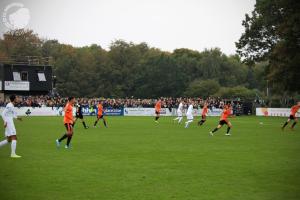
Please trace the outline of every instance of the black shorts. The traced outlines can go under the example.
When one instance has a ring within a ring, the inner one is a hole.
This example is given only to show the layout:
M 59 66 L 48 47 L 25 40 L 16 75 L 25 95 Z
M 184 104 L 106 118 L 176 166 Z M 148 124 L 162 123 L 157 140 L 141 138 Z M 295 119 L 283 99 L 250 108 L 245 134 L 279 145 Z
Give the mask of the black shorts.
M 224 120 L 220 120 L 219 123 L 219 125 L 224 125 L 224 124 L 228 125 L 228 121 Z
M 294 120 L 295 120 L 296 117 L 294 115 L 290 115 L 289 118 L 289 119 Z
M 155 111 L 155 114 L 158 115 L 161 113 L 159 111 Z
M 73 124 L 69 123 L 65 123 L 64 125 L 65 125 L 67 132 L 72 132 L 73 130 Z
M 83 115 L 81 114 L 77 114 L 77 112 L 75 117 L 81 119 L 83 119 Z
M 97 115 L 97 119 L 102 119 L 103 117 L 103 115 Z

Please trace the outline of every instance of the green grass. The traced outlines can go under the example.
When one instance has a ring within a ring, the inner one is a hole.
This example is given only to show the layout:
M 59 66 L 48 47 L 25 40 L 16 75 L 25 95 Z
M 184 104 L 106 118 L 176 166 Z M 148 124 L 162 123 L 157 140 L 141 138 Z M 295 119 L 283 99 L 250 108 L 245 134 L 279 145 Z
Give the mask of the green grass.
M 158 125 L 153 122 L 153 118 L 147 117 L 108 117 L 109 128 L 92 128 L 84 130 L 81 123 L 76 124 L 71 150 L 55 147 L 55 139 L 61 136 L 64 131 L 61 117 L 27 117 L 21 122 L 16 122 L 19 142 L 16 152 L 24 157 L 20 159 L 9 159 L 10 149 L 10 144 L 0 149 L 0 199 L 7 200 L 72 200 L 78 199 L 129 200 L 251 200 L 287 200 L 300 199 L 300 126 L 293 132 L 287 130 L 281 133 L 280 126 L 286 118 L 239 117 L 230 119 L 233 125 L 232 137 L 225 136 L 225 126 L 212 137 L 207 133 L 218 124 L 218 118 L 210 117 L 204 126 L 198 128 L 195 121 L 189 129 L 184 129 L 183 125 L 173 124 L 172 118 L 162 117 Z M 94 118 L 86 117 L 87 124 L 92 125 Z M 3 126 L 0 130 L 3 133 Z

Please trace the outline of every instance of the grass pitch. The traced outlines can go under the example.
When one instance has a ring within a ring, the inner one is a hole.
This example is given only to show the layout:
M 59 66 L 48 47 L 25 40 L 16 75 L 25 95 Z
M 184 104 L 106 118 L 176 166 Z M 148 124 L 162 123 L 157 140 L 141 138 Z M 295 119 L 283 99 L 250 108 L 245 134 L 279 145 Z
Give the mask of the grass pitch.
M 0 149 L 0 199 L 7 200 L 86 200 L 90 199 L 117 200 L 285 200 L 300 200 L 300 128 L 298 123 L 294 132 L 287 130 L 283 132 L 279 129 L 286 118 L 240 117 L 230 119 L 233 125 L 232 136 L 225 136 L 225 126 L 212 137 L 208 134 L 218 123 L 218 118 L 210 117 L 202 127 L 198 127 L 195 122 L 188 129 L 184 129 L 183 125 L 174 124 L 171 117 L 162 117 L 159 124 L 155 124 L 152 117 L 107 117 L 109 128 L 104 128 L 101 120 L 98 124 L 98 128 L 91 128 L 94 117 L 85 117 L 90 129 L 84 130 L 82 124 L 78 122 L 75 128 L 75 134 L 72 141 L 72 149 L 56 148 L 55 139 L 61 136 L 65 130 L 62 121 L 62 117 L 25 117 L 22 122 L 15 122 L 18 134 L 17 154 L 22 155 L 22 159 L 13 159 L 9 158 L 10 150 L 10 144 Z M 0 130 L 3 134 L 2 125 Z

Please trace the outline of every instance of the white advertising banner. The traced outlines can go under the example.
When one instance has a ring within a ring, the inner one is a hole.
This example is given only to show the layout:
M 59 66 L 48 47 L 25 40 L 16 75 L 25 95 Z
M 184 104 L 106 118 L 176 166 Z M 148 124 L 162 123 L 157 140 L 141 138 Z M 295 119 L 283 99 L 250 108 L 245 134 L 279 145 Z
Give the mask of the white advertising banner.
M 0 92 L 2 89 L 2 80 L 0 80 Z
M 63 114 L 63 109 L 61 108 L 43 107 L 39 108 L 25 107 L 19 107 L 21 108 L 15 107 L 15 111 L 16 111 L 18 116 L 62 116 Z M 4 107 L 0 107 L 0 116 L 3 111 L 4 109 Z
M 155 109 L 153 108 L 124 108 L 124 116 L 155 116 Z M 161 111 L 160 115 L 165 116 L 172 116 L 172 112 L 170 112 L 168 108 L 162 108 Z
M 153 108 L 124 108 L 124 116 L 155 116 L 155 109 Z M 177 109 L 173 108 L 171 112 L 170 112 L 168 108 L 162 108 L 161 113 L 162 116 L 177 116 Z M 209 116 L 220 116 L 222 111 L 222 109 L 214 109 L 216 108 L 209 110 L 208 115 Z M 202 109 L 193 109 L 193 116 L 201 116 L 202 112 Z M 187 109 L 183 110 L 183 114 L 185 115 L 186 111 L 186 110 Z
M 290 116 L 290 113 L 291 109 L 289 108 L 256 108 L 256 115 L 259 116 L 271 116 L 286 117 Z M 295 115 L 298 117 L 300 117 L 300 113 L 299 112 Z
M 27 81 L 5 81 L 4 84 L 4 90 L 17 91 L 29 91 L 29 87 L 30 83 Z
M 16 107 L 15 109 L 18 115 L 21 116 L 63 116 L 64 114 L 62 106 L 58 108 L 54 107 L 55 108 L 49 107 L 40 107 L 42 108 L 35 107 L 37 108 L 29 107 Z M 153 108 L 124 108 L 124 116 L 155 116 L 155 109 Z M 164 116 L 177 116 L 177 109 L 173 108 L 171 112 L 168 108 L 162 108 L 161 111 L 161 115 Z M 209 110 L 208 116 L 220 116 L 220 115 L 222 111 L 221 109 L 211 109 L 213 110 Z M 203 109 L 194 109 L 193 111 L 193 115 L 196 116 L 201 116 L 202 110 Z M 5 107 L 0 107 L 0 116 L 2 112 L 4 108 Z M 73 114 L 74 116 L 75 114 L 76 109 L 74 107 Z M 186 110 L 185 109 L 184 112 L 184 116 L 186 112 Z

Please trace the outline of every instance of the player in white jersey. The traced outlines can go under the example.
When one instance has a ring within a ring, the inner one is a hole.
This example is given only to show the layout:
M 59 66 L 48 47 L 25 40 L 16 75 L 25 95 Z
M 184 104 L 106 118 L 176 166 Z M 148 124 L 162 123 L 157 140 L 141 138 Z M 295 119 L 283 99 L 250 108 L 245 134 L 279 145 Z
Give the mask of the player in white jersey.
M 187 118 L 187 121 L 185 123 L 185 128 L 188 128 L 190 123 L 194 122 L 193 121 L 193 104 L 194 104 L 191 100 L 186 114 Z
M 177 110 L 177 118 L 173 119 L 174 121 L 178 120 L 178 123 L 182 123 L 181 122 L 183 118 L 183 101 L 180 101 L 180 103 Z
M 0 147 L 1 147 L 11 142 L 11 157 L 14 158 L 19 158 L 22 156 L 19 156 L 15 153 L 16 149 L 17 142 L 16 131 L 13 119 L 17 119 L 21 121 L 22 121 L 22 118 L 18 117 L 14 107 L 18 102 L 18 98 L 14 95 L 11 95 L 10 98 L 10 103 L 7 104 L 1 115 L 4 122 L 5 133 L 6 139 L 0 142 Z

